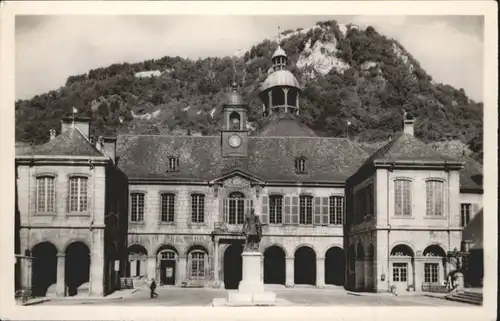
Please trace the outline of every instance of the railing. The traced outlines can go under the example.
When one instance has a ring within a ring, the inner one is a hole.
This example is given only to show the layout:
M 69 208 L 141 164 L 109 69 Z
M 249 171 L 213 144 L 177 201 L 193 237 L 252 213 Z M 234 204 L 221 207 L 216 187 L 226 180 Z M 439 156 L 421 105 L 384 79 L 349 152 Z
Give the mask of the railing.
M 423 283 L 422 286 L 422 291 L 428 292 L 441 293 L 446 293 L 450 292 L 447 286 L 433 283 Z

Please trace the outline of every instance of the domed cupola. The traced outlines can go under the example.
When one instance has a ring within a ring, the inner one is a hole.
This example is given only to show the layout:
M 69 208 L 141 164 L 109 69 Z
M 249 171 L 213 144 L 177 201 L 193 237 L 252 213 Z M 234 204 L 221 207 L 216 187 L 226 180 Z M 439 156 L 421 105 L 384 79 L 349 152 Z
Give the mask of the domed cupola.
M 269 115 L 271 113 L 284 113 L 299 114 L 299 101 L 301 90 L 300 85 L 295 76 L 287 69 L 288 63 L 288 58 L 284 50 L 279 45 L 272 57 L 273 67 L 272 71 L 261 85 L 260 98 L 263 103 L 263 112 L 265 116 Z

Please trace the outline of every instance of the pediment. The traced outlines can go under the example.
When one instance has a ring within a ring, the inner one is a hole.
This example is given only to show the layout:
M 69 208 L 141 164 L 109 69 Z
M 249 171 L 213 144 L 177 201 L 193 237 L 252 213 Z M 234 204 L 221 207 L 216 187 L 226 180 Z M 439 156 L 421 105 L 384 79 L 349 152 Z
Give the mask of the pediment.
M 255 176 L 240 170 L 234 170 L 219 177 L 210 182 L 212 184 L 216 184 L 221 185 L 227 187 L 249 187 L 257 185 L 264 185 L 264 181 Z

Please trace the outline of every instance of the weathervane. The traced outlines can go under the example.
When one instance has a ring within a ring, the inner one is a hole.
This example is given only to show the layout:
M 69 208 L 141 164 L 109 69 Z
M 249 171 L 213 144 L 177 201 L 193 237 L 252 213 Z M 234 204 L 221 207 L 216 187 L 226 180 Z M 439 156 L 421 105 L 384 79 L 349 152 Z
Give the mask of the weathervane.
M 278 45 L 280 45 L 281 39 L 280 38 L 281 34 L 280 30 L 280 26 L 278 26 Z

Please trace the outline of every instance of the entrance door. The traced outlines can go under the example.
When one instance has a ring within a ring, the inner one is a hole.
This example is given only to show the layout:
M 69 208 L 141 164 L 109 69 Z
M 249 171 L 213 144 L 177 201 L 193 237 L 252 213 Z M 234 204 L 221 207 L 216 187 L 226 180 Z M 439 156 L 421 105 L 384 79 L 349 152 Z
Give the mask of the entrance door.
M 161 263 L 161 281 L 160 279 L 161 284 L 168 285 L 175 285 L 175 261 L 173 260 L 162 260 Z
M 408 284 L 408 263 L 393 263 L 392 266 L 392 284 L 396 287 L 396 291 L 399 292 L 406 291 Z

